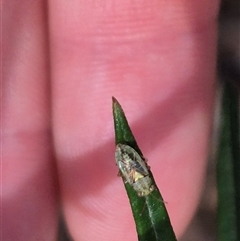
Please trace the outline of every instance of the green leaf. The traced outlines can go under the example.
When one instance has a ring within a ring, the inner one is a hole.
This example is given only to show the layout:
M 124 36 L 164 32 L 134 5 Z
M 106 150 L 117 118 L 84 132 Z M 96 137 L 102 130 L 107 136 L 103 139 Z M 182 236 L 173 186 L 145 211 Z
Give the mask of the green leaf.
M 217 171 L 218 204 L 218 241 L 240 241 L 240 154 L 239 147 L 240 149 L 239 136 L 239 96 L 238 89 L 231 84 L 226 82 L 224 85 L 222 105 L 221 122 L 220 139 L 218 150 Z
M 153 178 L 151 171 L 149 171 L 149 175 L 156 189 L 146 196 L 139 197 L 136 192 L 130 184 L 124 182 L 125 188 L 127 192 L 136 226 L 139 241 L 176 241 L 176 238 L 172 228 L 168 214 L 166 210 L 164 202 L 160 193 Z M 130 128 L 124 113 L 120 105 L 117 100 L 113 96 L 113 110 L 115 133 L 115 140 L 116 144 L 126 144 L 134 148 L 137 152 L 143 156 L 141 151 L 139 148 Z

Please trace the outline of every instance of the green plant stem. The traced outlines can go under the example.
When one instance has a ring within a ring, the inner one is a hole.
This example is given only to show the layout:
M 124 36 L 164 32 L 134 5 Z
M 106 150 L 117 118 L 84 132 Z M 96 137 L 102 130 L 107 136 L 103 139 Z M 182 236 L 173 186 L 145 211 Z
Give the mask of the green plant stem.
M 240 241 L 240 169 L 239 134 L 239 94 L 237 89 L 230 82 L 225 82 L 224 86 L 222 104 L 221 129 L 220 134 L 220 141 L 218 151 L 217 174 L 218 200 L 218 241 Z

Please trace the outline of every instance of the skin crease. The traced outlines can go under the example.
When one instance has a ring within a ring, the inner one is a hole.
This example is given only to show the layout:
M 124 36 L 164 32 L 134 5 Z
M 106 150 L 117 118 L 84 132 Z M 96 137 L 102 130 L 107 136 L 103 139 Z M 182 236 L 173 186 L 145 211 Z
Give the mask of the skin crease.
M 197 207 L 205 175 L 206 160 L 209 148 L 215 88 L 216 40 L 218 1 L 177 0 L 169 1 L 150 0 L 114 1 L 75 0 L 71 1 L 24 1 L 4 0 L 3 5 L 3 60 L 2 149 L 2 239 L 6 241 L 37 240 L 55 240 L 57 231 L 58 203 L 61 202 L 69 230 L 74 240 L 118 240 L 137 240 L 134 224 L 130 208 L 121 179 L 117 178 L 117 169 L 114 158 L 114 134 L 111 107 L 111 97 L 115 96 L 122 105 L 134 134 L 142 151 L 146 157 L 163 196 L 176 234 L 179 238 L 189 223 Z

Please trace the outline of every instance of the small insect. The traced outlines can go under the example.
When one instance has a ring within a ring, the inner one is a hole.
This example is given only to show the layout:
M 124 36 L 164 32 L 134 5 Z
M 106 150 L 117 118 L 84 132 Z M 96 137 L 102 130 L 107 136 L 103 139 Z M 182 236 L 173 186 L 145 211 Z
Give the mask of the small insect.
M 138 152 L 136 150 L 129 146 L 124 144 L 117 144 L 116 149 L 115 156 L 116 162 L 119 168 L 120 172 L 120 174 L 126 182 L 130 184 L 136 192 L 137 192 L 138 196 L 146 196 L 150 194 L 155 188 L 153 184 L 152 180 L 149 175 L 149 167 L 146 162 L 144 158 L 140 156 Z

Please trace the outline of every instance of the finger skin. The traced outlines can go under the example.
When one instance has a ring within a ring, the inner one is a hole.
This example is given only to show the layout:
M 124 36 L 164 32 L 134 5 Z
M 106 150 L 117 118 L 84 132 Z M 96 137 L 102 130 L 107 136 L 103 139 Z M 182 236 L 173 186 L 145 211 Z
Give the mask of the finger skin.
M 216 37 L 218 1 L 160 1 L 156 0 L 146 1 L 75 1 L 70 2 L 51 1 L 49 5 L 52 78 L 53 82 L 53 127 L 55 148 L 58 160 L 62 200 L 69 230 L 75 240 L 96 240 L 100 237 L 104 240 L 137 240 L 134 224 L 130 208 L 121 180 L 116 177 L 117 170 L 114 164 L 114 135 L 111 108 L 111 96 L 116 97 L 123 107 L 141 149 L 146 157 L 167 205 L 175 232 L 180 236 L 188 224 L 197 206 L 204 179 L 206 162 L 210 137 L 215 87 Z
M 44 1 L 13 1 L 4 1 L 3 8 L 3 57 L 2 108 L 1 112 L 2 128 L 2 159 L 1 220 L 1 240 L 8 241 L 34 241 L 38 240 L 51 241 L 56 238 L 57 216 L 57 196 L 54 166 L 51 141 L 49 105 L 50 107 L 49 94 L 48 63 L 46 31 L 46 5 Z

